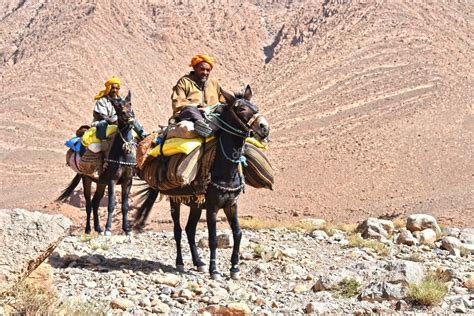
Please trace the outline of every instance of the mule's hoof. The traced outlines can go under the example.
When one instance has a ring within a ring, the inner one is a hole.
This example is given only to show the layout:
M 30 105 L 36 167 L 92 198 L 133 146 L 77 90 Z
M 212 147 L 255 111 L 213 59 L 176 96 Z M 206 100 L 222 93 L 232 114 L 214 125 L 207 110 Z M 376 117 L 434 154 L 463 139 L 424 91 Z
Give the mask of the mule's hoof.
M 222 278 L 221 274 L 218 272 L 213 272 L 215 273 L 211 273 L 211 279 L 215 281 L 220 281 Z
M 196 267 L 198 272 L 203 273 L 201 272 L 206 272 L 207 268 L 206 269 L 206 265 L 200 265 L 202 266 L 198 266 Z
M 133 237 L 133 232 L 131 231 L 124 231 L 126 235 L 126 236 Z
M 240 278 L 240 272 L 230 272 L 230 276 L 232 280 L 239 280 Z
M 176 270 L 180 272 L 184 272 L 185 270 L 184 265 L 177 265 L 176 268 Z
M 105 236 L 109 237 L 113 235 L 112 234 L 111 231 L 107 230 L 105 232 Z

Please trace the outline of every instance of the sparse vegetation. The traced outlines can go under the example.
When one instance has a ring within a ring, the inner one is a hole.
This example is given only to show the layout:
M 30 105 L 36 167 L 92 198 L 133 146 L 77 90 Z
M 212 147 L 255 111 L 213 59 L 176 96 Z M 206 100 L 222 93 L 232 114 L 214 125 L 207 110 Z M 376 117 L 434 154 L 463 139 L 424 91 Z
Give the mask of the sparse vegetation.
M 5 301 L 15 310 L 15 314 L 26 315 L 46 315 L 50 314 L 54 311 L 54 307 L 57 300 L 56 294 L 52 291 L 46 288 L 24 281 L 17 284 L 8 294 L 8 298 L 1 298 L 0 301 Z
M 440 302 L 445 297 L 448 292 L 448 289 L 445 283 L 445 279 L 437 274 L 429 274 L 424 278 L 420 284 L 409 284 L 409 293 L 408 297 L 415 302 L 424 305 L 433 305 Z
M 470 254 L 470 250 L 467 248 L 463 246 L 461 246 L 460 249 L 460 256 L 463 257 L 468 257 Z
M 317 227 L 310 222 L 306 221 L 280 221 L 264 219 L 252 218 L 248 219 L 244 218 L 239 221 L 241 228 L 246 229 L 252 230 L 273 229 L 282 229 L 284 228 L 290 231 L 300 232 L 304 232 L 308 233 L 318 229 L 325 231 L 329 236 L 333 235 L 335 230 L 339 230 L 350 233 L 355 231 L 356 227 L 356 224 L 345 224 L 335 225 L 328 223 L 323 227 Z
M 94 234 L 96 233 L 92 234 L 82 234 L 79 239 L 82 242 L 88 242 L 96 238 L 98 238 L 98 234 Z
M 392 220 L 392 221 L 394 225 L 395 230 L 399 230 L 406 227 L 406 218 L 401 218 L 399 217 Z
M 100 306 L 95 303 L 76 299 L 72 300 L 60 301 L 54 291 L 46 287 L 26 281 L 23 281 L 16 285 L 10 292 L 5 294 L 0 297 L 0 305 L 7 304 L 11 307 L 11 312 L 16 315 L 54 315 L 58 314 L 63 315 L 81 316 L 98 315 L 106 315 L 109 308 L 106 306 Z
M 99 235 L 95 233 L 93 234 L 82 234 L 79 239 L 81 242 L 88 243 L 91 249 L 94 250 L 103 249 L 101 250 L 108 251 L 110 248 L 108 244 L 107 245 L 107 240 L 105 240 L 101 239 Z
M 413 253 L 407 258 L 405 259 L 407 260 L 417 262 L 421 262 L 423 261 L 423 257 L 418 253 Z
M 258 244 L 256 244 L 253 248 L 253 254 L 255 258 L 262 258 L 262 254 L 264 251 L 264 249 L 262 245 Z
M 385 245 L 379 241 L 373 240 L 368 239 L 368 240 L 364 239 L 359 235 L 361 234 L 351 234 L 348 238 L 349 243 L 347 247 L 357 247 L 368 248 L 372 249 L 379 255 L 383 256 L 387 256 L 389 253 L 389 248 Z
M 355 278 L 344 278 L 344 279 L 337 284 L 337 285 L 332 288 L 333 291 L 344 297 L 348 298 L 353 297 L 359 294 L 359 289 L 361 285 Z
M 60 303 L 58 307 L 56 308 L 55 312 L 62 315 L 81 316 L 88 316 L 93 315 L 98 316 L 107 315 L 110 308 L 106 305 L 102 305 L 92 302 L 74 299 L 71 299 L 64 302 Z

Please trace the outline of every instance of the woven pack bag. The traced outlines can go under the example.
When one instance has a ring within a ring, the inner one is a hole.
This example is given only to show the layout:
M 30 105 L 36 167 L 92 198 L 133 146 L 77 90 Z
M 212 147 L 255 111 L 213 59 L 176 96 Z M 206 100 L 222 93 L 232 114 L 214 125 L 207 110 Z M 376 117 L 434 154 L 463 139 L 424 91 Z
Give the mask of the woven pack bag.
M 89 150 L 86 150 L 84 154 L 82 156 L 79 163 L 79 170 L 82 174 L 91 175 L 95 172 L 100 170 L 102 163 L 102 154 L 101 152 L 97 153 L 95 153 Z
M 273 176 L 273 169 L 269 161 L 262 151 L 252 144 L 246 142 L 245 149 L 245 154 L 247 161 L 248 166 L 243 168 L 243 171 L 246 183 L 251 186 L 257 188 L 265 188 L 273 190 L 274 179 Z
M 166 182 L 166 163 L 160 157 L 155 159 L 147 159 L 142 167 L 140 172 L 140 176 L 153 188 L 158 189 L 160 183 Z
M 144 164 L 148 157 L 148 153 L 153 149 L 155 145 L 155 141 L 159 134 L 157 132 L 153 132 L 142 140 L 137 146 L 136 153 L 137 168 L 142 169 Z

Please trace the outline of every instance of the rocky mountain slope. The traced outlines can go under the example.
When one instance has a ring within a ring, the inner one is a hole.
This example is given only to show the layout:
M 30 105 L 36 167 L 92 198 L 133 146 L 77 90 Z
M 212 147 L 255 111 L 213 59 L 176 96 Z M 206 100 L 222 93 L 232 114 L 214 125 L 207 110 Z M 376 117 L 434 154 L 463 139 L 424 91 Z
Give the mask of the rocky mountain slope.
M 0 169 L 1 207 L 23 207 L 65 213 L 82 221 L 81 202 L 59 206 L 51 203 L 72 177 L 72 171 L 64 165 L 64 140 L 73 135 L 77 126 L 90 121 L 94 95 L 110 75 L 119 75 L 123 80 L 123 90 L 132 89 L 136 114 L 150 131 L 165 122 L 171 111 L 169 99 L 171 87 L 188 69 L 189 59 L 197 52 L 207 52 L 217 57 L 217 65 L 212 74 L 231 90 L 240 89 L 244 83 L 252 83 L 256 102 L 272 123 L 272 141 L 268 155 L 274 165 L 276 182 L 274 192 L 249 190 L 241 199 L 240 214 L 268 218 L 289 218 L 315 215 L 332 221 L 353 222 L 370 216 L 393 217 L 422 212 L 436 215 L 441 223 L 466 226 L 473 225 L 473 153 L 472 60 L 473 53 L 472 6 L 469 1 L 422 3 L 407 2 L 293 1 L 142 1 L 120 2 L 106 0 L 86 1 L 7 0 L 0 4 Z M 156 205 L 155 222 L 169 217 L 166 202 Z

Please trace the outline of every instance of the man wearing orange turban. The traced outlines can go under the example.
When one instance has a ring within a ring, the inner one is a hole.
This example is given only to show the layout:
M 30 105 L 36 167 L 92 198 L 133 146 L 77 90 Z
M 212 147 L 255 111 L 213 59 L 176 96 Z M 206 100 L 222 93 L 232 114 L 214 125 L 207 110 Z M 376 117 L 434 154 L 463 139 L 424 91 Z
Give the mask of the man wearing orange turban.
M 93 121 L 90 125 L 97 128 L 96 135 L 98 139 L 106 139 L 106 129 L 109 124 L 117 124 L 117 116 L 111 100 L 121 98 L 119 94 L 120 86 L 121 83 L 118 77 L 113 76 L 105 82 L 105 89 L 99 92 L 94 98 L 96 101 L 93 112 Z M 144 138 L 144 131 L 143 127 L 135 117 L 134 125 L 134 129 L 140 137 Z
M 197 122 L 202 123 L 203 128 L 209 130 L 209 126 L 205 126 L 201 111 L 210 106 L 224 101 L 221 90 L 221 86 L 217 80 L 209 78 L 210 73 L 214 66 L 215 62 L 213 57 L 203 54 L 198 54 L 191 58 L 190 66 L 193 67 L 193 71 L 180 78 L 177 83 L 173 88 L 171 97 L 172 101 L 173 117 L 177 122 L 186 121 Z M 204 132 L 202 136 L 207 136 L 208 132 Z M 199 135 L 198 129 L 195 130 Z

